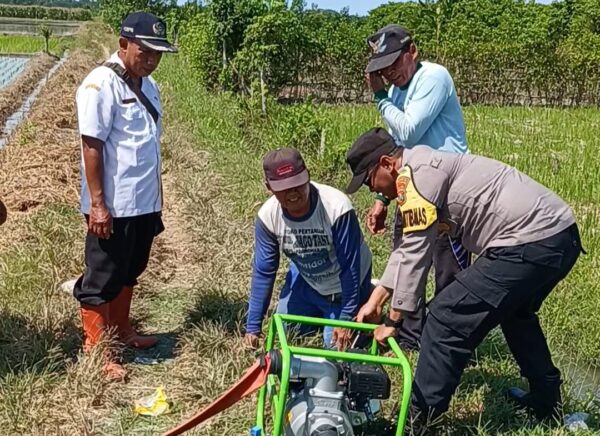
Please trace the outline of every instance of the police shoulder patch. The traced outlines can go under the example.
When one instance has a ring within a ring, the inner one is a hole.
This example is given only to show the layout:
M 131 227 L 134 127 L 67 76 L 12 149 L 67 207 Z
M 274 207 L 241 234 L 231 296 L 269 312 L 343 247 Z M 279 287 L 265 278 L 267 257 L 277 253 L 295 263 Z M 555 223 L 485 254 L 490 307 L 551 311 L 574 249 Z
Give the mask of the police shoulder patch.
M 404 166 L 400 172 L 396 180 L 397 190 L 398 195 L 397 202 L 401 212 L 403 233 L 407 233 L 426 230 L 437 221 L 437 207 L 421 195 L 416 187 L 413 179 L 412 168 L 408 166 Z
M 85 86 L 85 89 L 92 89 L 97 91 L 100 92 L 101 90 L 100 86 L 96 85 L 97 84 L 90 83 Z

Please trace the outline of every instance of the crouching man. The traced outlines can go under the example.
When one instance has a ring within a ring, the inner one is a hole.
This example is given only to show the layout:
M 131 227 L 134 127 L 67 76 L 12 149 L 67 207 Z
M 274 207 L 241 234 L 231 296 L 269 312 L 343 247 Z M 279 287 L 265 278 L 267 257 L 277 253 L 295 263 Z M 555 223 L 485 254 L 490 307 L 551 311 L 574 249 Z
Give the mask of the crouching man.
M 280 250 L 291 262 L 280 296 L 277 312 L 298 315 L 333 319 L 352 320 L 357 314 L 358 309 L 368 298 L 371 288 L 371 253 L 364 240 L 356 214 L 348 197 L 337 189 L 310 181 L 309 173 L 299 152 L 293 149 L 287 148 L 268 152 L 263 161 L 266 188 L 274 195 L 262 205 L 255 226 L 255 243 L 252 278 L 246 330 L 246 342 L 253 347 L 259 346 L 262 321 L 269 306 L 280 259 Z M 335 346 L 342 348 L 348 345 L 351 332 L 345 329 L 324 328 L 325 346 Z M 308 327 L 301 326 L 300 334 L 310 333 Z
M 391 136 L 382 129 L 373 129 L 359 137 L 346 156 L 354 176 L 346 191 L 352 193 L 364 185 L 397 201 L 403 232 L 401 241 L 393 252 L 380 282 L 386 290 L 374 292 L 368 303 L 362 307 L 358 319 L 370 318 L 391 296 L 391 309 L 384 322 L 375 332 L 376 339 L 381 342 L 394 335 L 405 311 L 413 311 L 424 297 L 426 282 L 440 228 L 461 241 L 466 249 L 479 255 L 474 264 L 456 275 L 456 279 L 431 301 L 423 333 L 414 382 L 411 412 L 418 426 L 428 419 L 434 419 L 446 411 L 472 352 L 493 328 L 499 325 L 522 374 L 529 382 L 529 393 L 513 389 L 508 392 L 519 406 L 530 409 L 539 419 L 558 418 L 561 413 L 561 373 L 554 365 L 537 314 L 544 300 L 573 267 L 582 250 L 578 228 L 571 208 L 557 195 L 519 171 L 497 161 L 479 156 L 444 153 L 420 146 L 410 149 L 397 148 Z

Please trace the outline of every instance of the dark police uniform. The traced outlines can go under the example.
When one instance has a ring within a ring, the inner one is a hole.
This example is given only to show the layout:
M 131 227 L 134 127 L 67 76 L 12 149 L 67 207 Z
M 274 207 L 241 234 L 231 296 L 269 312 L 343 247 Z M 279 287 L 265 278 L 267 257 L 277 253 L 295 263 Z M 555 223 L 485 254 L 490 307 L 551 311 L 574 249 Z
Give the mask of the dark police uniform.
M 423 333 L 413 389 L 413 408 L 434 417 L 446 410 L 472 352 L 493 327 L 500 325 L 523 376 L 529 380 L 532 393 L 553 396 L 560 385 L 560 373 L 554 365 L 536 313 L 549 293 L 570 271 L 582 250 L 578 229 L 571 208 L 554 193 L 515 169 L 494 160 L 478 156 L 444 153 L 420 146 L 403 151 L 402 167 L 397 180 L 398 196 L 397 201 L 402 221 L 402 239 L 393 252 L 380 284 L 393 290 L 392 307 L 402 311 L 414 311 L 424 297 L 427 275 L 431 265 L 435 246 L 441 231 L 460 241 L 466 249 L 479 256 L 472 266 L 457 274 L 456 279 L 431 301 Z

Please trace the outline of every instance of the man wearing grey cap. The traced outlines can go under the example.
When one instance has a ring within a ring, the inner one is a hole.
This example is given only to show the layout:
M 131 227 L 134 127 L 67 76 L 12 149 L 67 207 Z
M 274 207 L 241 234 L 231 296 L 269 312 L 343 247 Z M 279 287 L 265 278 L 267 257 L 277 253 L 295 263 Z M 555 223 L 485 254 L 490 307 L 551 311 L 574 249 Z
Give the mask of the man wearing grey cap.
M 547 296 L 570 271 L 583 250 L 575 218 L 570 206 L 550 190 L 510 166 L 485 157 L 441 152 L 422 146 L 407 149 L 395 146 L 393 138 L 383 129 L 372 129 L 357 139 L 346 157 L 353 176 L 346 192 L 355 192 L 364 184 L 373 192 L 380 192 L 396 202 L 402 217 L 402 240 L 392 253 L 380 283 L 385 292 L 374 291 L 367 305 L 381 307 L 391 297 L 391 308 L 383 323 L 375 332 L 375 338 L 380 342 L 393 335 L 405 311 L 412 311 L 424 297 L 427 278 L 437 240 L 438 226 L 442 225 L 470 251 L 479 256 L 473 264 L 457 275 L 456 279 L 431 301 L 423 333 L 413 386 L 412 411 L 414 417 L 434 419 L 446 411 L 471 354 L 493 328 L 500 325 L 509 348 L 530 388 L 529 393 L 513 388 L 508 393 L 518 406 L 529 409 L 540 419 L 561 419 L 561 373 L 554 365 L 537 314 Z
M 253 267 L 246 331 L 246 342 L 253 347 L 259 346 L 262 322 L 270 303 L 280 259 L 280 251 L 290 259 L 290 266 L 280 296 L 277 312 L 331 319 L 353 320 L 359 308 L 368 298 L 371 290 L 371 253 L 364 240 L 356 214 L 348 197 L 337 189 L 311 181 L 303 159 L 297 149 L 285 148 L 270 152 L 264 157 L 263 166 L 266 187 L 273 195 L 260 208 L 255 226 L 255 241 Z M 349 345 L 350 330 L 325 328 L 324 333 L 325 346 L 343 348 Z M 311 333 L 304 325 L 300 330 L 301 334 Z
M 368 38 L 371 55 L 369 63 L 366 69 L 368 82 L 373 90 L 377 107 L 396 145 L 409 148 L 419 145 L 425 145 L 438 150 L 461 154 L 468 152 L 463 116 L 451 75 L 443 66 L 433 63 L 420 61 L 418 51 L 410 31 L 400 26 L 393 24 L 382 28 Z M 434 255 L 435 289 L 436 294 L 453 280 L 455 275 L 470 265 L 470 255 L 457 240 L 453 240 L 445 233 L 441 231 Z M 404 350 L 418 349 L 425 316 L 425 303 L 412 312 L 405 314 L 402 326 L 398 330 L 398 341 Z M 377 192 L 375 203 L 367 215 L 367 227 L 373 234 L 384 232 L 389 199 Z M 400 218 L 396 214 L 394 228 L 394 247 L 399 243 Z M 389 90 L 385 89 L 385 82 L 390 84 Z
M 88 230 L 85 243 L 85 270 L 72 289 L 79 303 L 84 333 L 84 352 L 91 349 L 113 332 L 123 345 L 138 348 L 149 348 L 157 343 L 156 337 L 138 335 L 129 319 L 134 286 L 147 265 L 153 240 L 163 229 L 161 217 L 162 197 L 160 142 L 162 119 L 159 88 L 150 75 L 159 65 L 162 54 L 177 51 L 166 39 L 166 27 L 164 21 L 149 13 L 135 12 L 126 17 L 122 23 L 119 41 L 119 50 L 103 65 L 94 69 L 84 80 L 77 92 L 76 99 L 79 129 L 82 145 L 81 211 L 85 216 Z M 106 352 L 105 373 L 110 379 L 123 379 L 126 374 L 115 351 Z

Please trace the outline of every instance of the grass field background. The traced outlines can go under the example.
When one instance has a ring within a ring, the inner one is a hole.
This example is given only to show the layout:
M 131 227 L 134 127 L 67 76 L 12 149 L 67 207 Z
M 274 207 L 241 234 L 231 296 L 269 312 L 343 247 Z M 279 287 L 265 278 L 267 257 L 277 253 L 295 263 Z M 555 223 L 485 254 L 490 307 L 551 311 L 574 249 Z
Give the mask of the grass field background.
M 72 297 L 59 290 L 61 282 L 82 272 L 84 227 L 77 206 L 79 150 L 72 98 L 77 86 L 93 64 L 114 50 L 113 41 L 95 28 L 79 37 L 70 62 L 54 77 L 40 97 L 40 104 L 0 156 L 0 195 L 7 202 L 11 216 L 0 230 L 0 358 L 0 426 L 6 434 L 152 435 L 161 433 L 224 392 L 255 359 L 255 353 L 243 347 L 241 338 L 248 293 L 252 251 L 253 219 L 267 195 L 262 185 L 260 159 L 265 152 L 275 147 L 294 146 L 301 150 L 315 180 L 342 188 L 349 177 L 343 161 L 345 151 L 360 133 L 382 123 L 374 106 L 278 105 L 269 100 L 267 117 L 261 113 L 259 99 L 212 94 L 200 89 L 183 56 L 165 56 L 155 77 L 161 86 L 165 117 L 163 146 L 165 198 L 164 218 L 167 229 L 157 240 L 148 271 L 142 278 L 134 305 L 134 314 L 144 331 L 160 334 L 159 347 L 143 353 L 126 353 L 126 366 L 131 376 L 127 385 L 104 382 L 98 356 L 83 356 L 79 351 L 81 338 L 77 307 Z M 465 107 L 469 143 L 473 152 L 506 161 L 553 189 L 575 207 L 587 254 L 543 306 L 541 318 L 555 357 L 565 375 L 566 412 L 583 411 L 591 413 L 589 434 L 600 433 L 600 403 L 585 386 L 600 363 L 600 279 L 599 275 L 600 173 L 600 112 L 596 109 L 573 109 Z M 524 384 L 500 334 L 495 331 L 477 351 L 477 364 L 468 368 L 440 434 L 567 435 L 565 428 L 550 429 L 513 412 L 501 397 L 505 387 Z M 246 400 L 190 434 L 205 435 L 245 435 L 253 423 L 254 399 Z M 172 405 L 171 413 L 152 419 L 134 414 L 132 402 L 162 385 Z M 366 237 L 375 255 L 374 275 L 381 274 L 390 248 L 389 237 Z M 352 198 L 362 221 L 372 198 L 363 191 Z M 158 365 L 140 365 L 132 362 L 137 355 L 159 358 Z

